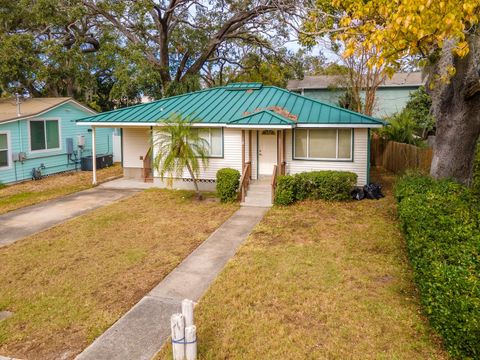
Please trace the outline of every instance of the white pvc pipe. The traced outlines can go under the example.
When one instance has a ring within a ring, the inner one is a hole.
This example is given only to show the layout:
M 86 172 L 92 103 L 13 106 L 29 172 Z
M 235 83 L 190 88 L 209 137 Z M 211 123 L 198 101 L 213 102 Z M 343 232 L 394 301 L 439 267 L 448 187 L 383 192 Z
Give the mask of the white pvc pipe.
M 188 299 L 184 299 L 181 306 L 182 310 L 182 314 L 184 317 L 185 321 L 185 325 L 186 327 L 194 325 L 194 310 L 193 312 L 194 307 L 194 303 L 193 301 Z
M 179 313 L 171 315 L 171 328 L 172 346 L 173 360 L 185 360 L 185 328 L 183 315 Z
M 196 326 L 192 325 L 194 326 L 187 326 L 185 329 L 185 335 L 186 347 L 185 345 L 186 360 L 196 360 L 197 358 L 197 351 L 196 330 Z

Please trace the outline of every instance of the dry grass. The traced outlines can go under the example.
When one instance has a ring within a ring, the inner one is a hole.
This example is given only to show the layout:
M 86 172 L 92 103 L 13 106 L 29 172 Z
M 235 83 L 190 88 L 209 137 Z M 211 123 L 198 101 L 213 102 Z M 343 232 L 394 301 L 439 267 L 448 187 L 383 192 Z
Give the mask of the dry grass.
M 0 322 L 0 354 L 29 359 L 71 359 L 114 322 L 152 288 L 236 210 L 237 204 L 223 205 L 213 201 L 195 201 L 191 192 L 152 189 L 75 219 L 4 248 L 0 248 L 0 310 L 11 310 L 14 316 Z
M 27 206 L 33 205 L 43 201 L 52 199 L 92 187 L 91 182 L 93 173 L 80 171 L 78 172 L 72 172 L 49 176 L 37 181 L 28 181 L 0 188 L 0 214 L 1 214 Z M 97 177 L 99 182 L 106 181 L 104 180 L 122 175 L 122 169 L 119 164 L 115 164 L 114 166 L 97 171 Z
M 407 261 L 403 239 L 396 222 L 394 201 L 390 195 L 380 201 L 342 202 L 308 201 L 288 207 L 273 207 L 199 303 L 196 312 L 200 359 L 431 359 L 447 359 L 446 354 L 421 313 L 416 290 L 412 283 L 412 274 Z M 170 349 L 168 344 L 156 359 L 170 359 Z M 390 184 L 394 178 L 384 176 L 382 183 Z

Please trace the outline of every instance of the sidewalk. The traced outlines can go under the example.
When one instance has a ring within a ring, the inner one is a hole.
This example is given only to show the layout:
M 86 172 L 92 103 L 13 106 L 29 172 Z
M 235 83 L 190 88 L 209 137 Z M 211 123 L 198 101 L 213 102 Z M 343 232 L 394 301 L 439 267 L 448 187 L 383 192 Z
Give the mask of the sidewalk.
M 100 207 L 107 205 L 138 192 L 138 189 L 109 189 L 101 185 L 101 186 L 72 194 L 56 199 L 43 202 L 36 205 L 30 206 L 9 212 L 0 216 L 0 247 L 13 243 L 28 236 L 47 229 L 62 222 Z
M 235 213 L 148 294 L 75 359 L 82 360 L 127 360 L 150 360 L 160 349 L 170 334 L 170 316 L 175 312 L 180 311 L 180 302 L 186 298 L 198 301 L 239 247 L 262 218 L 268 209 L 257 207 L 242 207 Z

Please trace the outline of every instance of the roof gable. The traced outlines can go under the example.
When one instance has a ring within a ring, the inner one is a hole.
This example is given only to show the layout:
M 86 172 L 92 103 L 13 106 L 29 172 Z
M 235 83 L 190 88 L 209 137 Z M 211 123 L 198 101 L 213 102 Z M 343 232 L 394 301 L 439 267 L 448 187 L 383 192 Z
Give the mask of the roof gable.
M 15 98 L 11 98 L 0 100 L 0 123 L 22 120 L 43 115 L 67 103 L 71 104 L 78 108 L 79 108 L 88 113 L 92 114 L 96 114 L 96 112 L 69 97 L 58 97 L 54 98 L 30 98 L 25 100 L 20 103 L 20 117 L 17 113 L 18 110 Z
M 234 87 L 235 84 L 203 90 L 163 99 L 153 102 L 115 110 L 78 120 L 83 123 L 91 122 L 102 123 L 140 123 L 153 124 L 159 121 L 167 119 L 175 114 L 185 118 L 198 121 L 203 124 L 226 124 L 262 110 L 276 109 L 276 113 L 288 114 L 284 118 L 296 118 L 297 124 L 343 124 L 381 125 L 383 122 L 368 116 L 337 107 L 273 86 L 259 86 L 256 82 L 250 87 L 244 84 Z M 233 87 L 237 91 L 231 91 Z M 253 119 L 258 120 L 258 116 Z

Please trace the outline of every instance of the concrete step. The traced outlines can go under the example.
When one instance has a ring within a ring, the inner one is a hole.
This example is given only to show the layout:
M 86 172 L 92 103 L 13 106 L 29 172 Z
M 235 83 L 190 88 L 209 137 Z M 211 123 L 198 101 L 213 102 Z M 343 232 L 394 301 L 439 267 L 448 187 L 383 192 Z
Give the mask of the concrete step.
M 272 207 L 272 203 L 270 202 L 263 202 L 259 201 L 253 202 L 254 201 L 250 202 L 244 202 L 240 204 L 243 207 Z
M 251 185 L 248 188 L 248 190 L 262 190 L 271 191 L 272 187 L 269 185 L 249 184 Z
M 247 196 L 267 196 L 267 195 L 271 197 L 271 189 L 248 189 L 247 192 Z

